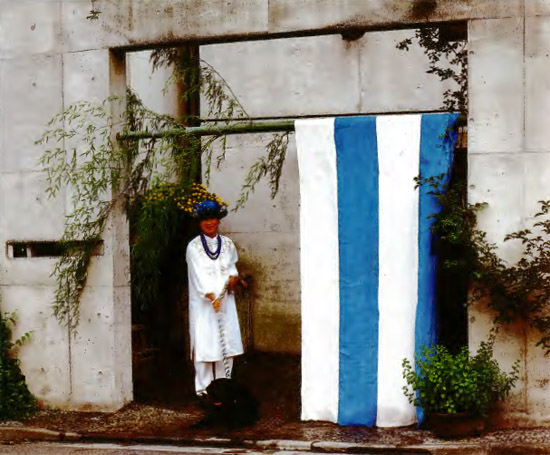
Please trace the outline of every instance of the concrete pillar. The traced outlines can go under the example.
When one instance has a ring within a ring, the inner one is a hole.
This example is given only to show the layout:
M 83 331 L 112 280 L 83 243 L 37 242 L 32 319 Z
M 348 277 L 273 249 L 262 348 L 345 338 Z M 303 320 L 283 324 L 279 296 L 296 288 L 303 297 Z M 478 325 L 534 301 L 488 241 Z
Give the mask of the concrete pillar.
M 132 399 L 131 305 L 129 255 L 129 238 L 128 223 L 121 200 L 112 211 L 103 234 L 104 254 L 93 259 L 90 279 L 81 299 L 81 320 L 75 336 L 71 341 L 72 383 L 71 406 L 80 409 L 116 410 Z M 111 104 L 111 115 L 115 119 L 123 115 L 125 103 L 126 77 L 125 55 L 107 51 L 90 51 L 71 55 L 71 67 L 66 66 L 67 82 L 74 77 L 95 77 L 96 79 L 82 84 L 88 93 L 75 95 L 89 100 L 104 99 L 110 94 L 117 97 Z M 85 70 L 89 65 L 95 68 L 93 73 Z M 73 92 L 68 85 L 67 91 Z M 113 130 L 113 140 L 116 134 Z M 75 75 L 70 75 L 73 70 Z
M 548 180 L 550 176 L 550 156 L 548 142 L 548 124 L 550 112 L 549 87 L 546 75 L 549 61 L 550 43 L 550 28 L 548 4 L 544 2 L 526 2 L 525 16 L 507 19 L 471 21 L 469 25 L 470 54 L 469 61 L 470 106 L 469 121 L 469 195 L 471 202 L 488 202 L 490 206 L 479 215 L 479 227 L 487 232 L 488 240 L 497 244 L 499 253 L 510 265 L 519 259 L 522 249 L 519 242 L 503 242 L 504 235 L 530 226 L 539 199 L 548 199 Z M 502 367 L 507 371 L 515 359 L 521 359 L 521 378 L 511 397 L 503 406 L 497 420 L 500 425 L 539 425 L 548 423 L 550 400 L 548 396 L 550 368 L 541 348 L 536 346 L 540 335 L 521 321 L 501 328 L 495 347 L 496 355 Z M 475 349 L 486 336 L 493 323 L 493 316 L 483 301 L 469 310 L 469 336 L 471 348 Z
M 479 228 L 487 232 L 488 240 L 499 245 L 498 253 L 506 260 L 515 261 L 518 256 L 518 246 L 511 243 L 501 244 L 505 234 L 521 229 L 523 221 L 523 186 L 524 182 L 523 163 L 524 121 L 524 40 L 523 17 L 505 19 L 470 21 L 469 26 L 469 118 L 468 124 L 469 196 L 470 202 L 486 202 L 490 205 L 479 214 Z M 502 327 L 495 345 L 495 354 L 503 368 L 509 370 L 516 358 L 524 359 L 527 350 L 525 328 L 521 324 L 511 327 Z M 480 342 L 486 339 L 493 324 L 493 314 L 486 308 L 486 301 L 469 308 L 469 343 L 472 350 L 476 350 Z M 521 380 L 504 406 L 507 420 L 526 417 L 527 405 L 528 370 L 522 361 Z
M 550 113 L 550 84 L 547 76 L 550 65 L 550 1 L 540 0 L 535 2 L 526 2 L 525 37 L 526 132 L 525 137 L 523 207 L 526 224 L 530 225 L 534 220 L 533 215 L 539 210 L 538 201 L 550 199 L 550 137 L 549 133 Z M 533 417 L 533 424 L 550 424 L 550 368 L 547 357 L 542 349 L 535 344 L 540 338 L 540 334 L 531 328 L 527 333 L 526 366 L 529 370 L 527 401 L 529 415 Z

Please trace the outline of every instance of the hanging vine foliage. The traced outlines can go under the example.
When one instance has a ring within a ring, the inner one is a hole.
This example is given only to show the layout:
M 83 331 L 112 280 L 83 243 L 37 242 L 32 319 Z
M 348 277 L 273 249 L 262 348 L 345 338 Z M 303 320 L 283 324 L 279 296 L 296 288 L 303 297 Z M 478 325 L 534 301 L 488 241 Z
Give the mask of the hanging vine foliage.
M 24 344 L 31 336 L 30 332 L 26 333 L 18 339 L 12 341 L 12 329 L 17 322 L 16 313 L 5 313 L 0 315 L 0 420 L 22 419 L 30 416 L 36 412 L 38 407 L 36 398 L 31 394 L 26 384 L 25 377 L 21 371 L 19 360 L 16 355 L 17 348 Z
M 45 149 L 40 162 L 47 174 L 47 195 L 58 198 L 64 190 L 69 193 L 72 206 L 66 217 L 65 229 L 61 241 L 63 252 L 54 269 L 57 285 L 53 305 L 55 317 L 74 333 L 79 321 L 79 303 L 86 284 L 92 254 L 115 206 L 122 205 L 133 222 L 136 232 L 148 229 L 134 223 L 155 223 L 168 227 L 181 225 L 182 214 L 172 210 L 174 200 L 168 201 L 165 207 L 158 207 L 164 217 L 170 215 L 174 218 L 160 224 L 157 212 L 154 218 L 150 212 L 139 213 L 144 196 L 172 184 L 182 192 L 196 179 L 201 159 L 204 165 L 203 173 L 208 183 L 213 162 L 218 168 L 225 159 L 227 143 L 225 135 L 212 135 L 202 140 L 181 130 L 181 135 L 164 136 L 135 141 L 113 141 L 110 134 L 115 127 L 124 134 L 133 131 L 148 131 L 155 132 L 199 124 L 202 120 L 199 115 L 191 113 L 178 118 L 159 114 L 147 108 L 129 88 L 125 100 L 125 115 L 120 124 L 115 124 L 111 114 L 112 105 L 123 101 L 112 96 L 98 105 L 85 101 L 77 102 L 52 118 L 41 138 L 36 142 Z M 199 66 L 186 64 L 179 49 L 164 49 L 153 52 L 151 58 L 154 68 L 170 65 L 175 69 L 166 84 L 183 83 L 185 89 L 182 95 L 184 102 L 202 93 L 208 115 L 225 124 L 250 118 L 220 74 L 209 63 L 199 60 Z M 276 195 L 283 162 L 288 144 L 288 133 L 273 134 L 273 139 L 268 143 L 266 157 L 260 157 L 251 167 L 246 177 L 235 209 L 242 207 L 261 178 L 268 176 L 272 198 Z M 133 272 L 139 263 L 160 267 L 163 255 L 162 251 L 151 251 L 159 245 L 140 244 L 140 236 L 133 239 Z
M 468 103 L 468 73 L 467 60 L 468 52 L 466 39 L 449 40 L 445 39 L 441 36 L 441 28 L 438 26 L 428 26 L 416 29 L 414 37 L 403 40 L 396 45 L 398 49 L 408 51 L 415 40 L 423 50 L 428 60 L 428 68 L 427 73 L 435 75 L 442 81 L 452 80 L 456 84 L 454 88 L 447 89 L 443 94 L 443 107 L 452 112 L 455 111 L 463 113 L 467 113 Z
M 434 235 L 435 248 L 439 254 L 445 257 L 442 266 L 457 280 L 464 280 L 470 285 L 469 302 L 473 303 L 486 299 L 490 308 L 495 312 L 494 320 L 497 325 L 509 323 L 519 319 L 524 321 L 541 334 L 537 344 L 550 353 L 550 253 L 550 200 L 539 202 L 540 209 L 534 216 L 530 227 L 504 236 L 504 242 L 517 241 L 521 244 L 520 259 L 514 264 L 508 264 L 498 254 L 496 245 L 487 241 L 487 234 L 476 226 L 478 213 L 488 205 L 484 203 L 471 204 L 463 199 L 464 192 L 460 185 L 449 186 L 444 175 L 432 177 L 416 179 L 418 185 L 426 185 L 437 199 L 441 207 L 441 211 L 431 216 L 434 221 L 431 229 Z

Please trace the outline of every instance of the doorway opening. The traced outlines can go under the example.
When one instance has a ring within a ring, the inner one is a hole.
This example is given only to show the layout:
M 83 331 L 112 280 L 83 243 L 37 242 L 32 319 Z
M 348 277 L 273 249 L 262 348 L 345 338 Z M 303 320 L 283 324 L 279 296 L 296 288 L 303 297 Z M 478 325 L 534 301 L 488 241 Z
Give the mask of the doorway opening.
M 237 121 L 290 119 L 304 117 L 371 115 L 378 113 L 408 113 L 441 110 L 441 89 L 431 85 L 425 67 L 418 63 L 421 52 L 404 55 L 395 45 L 412 30 L 366 32 L 365 37 L 349 42 L 336 35 L 290 38 L 261 41 L 193 45 L 199 56 L 220 72 L 250 115 Z M 263 405 L 279 411 L 286 420 L 298 421 L 300 417 L 300 283 L 299 260 L 299 193 L 295 144 L 291 139 L 283 168 L 284 179 L 277 197 L 271 201 L 267 186 L 258 185 L 244 208 L 232 217 L 221 229 L 235 241 L 240 252 L 239 270 L 252 273 L 254 281 L 251 294 L 238 301 L 244 340 L 249 337 L 247 354 L 236 360 L 235 377 L 250 387 Z M 165 269 L 158 272 L 168 284 L 150 309 L 133 308 L 134 386 L 136 401 L 169 406 L 187 406 L 193 399 L 193 367 L 189 358 L 185 254 L 185 245 L 198 231 L 190 226 L 179 238 Z M 172 68 L 151 72 L 150 51 L 127 53 L 127 80 L 146 105 L 157 112 L 177 116 L 184 114 L 201 114 L 201 124 L 218 124 L 225 120 L 209 115 L 201 97 L 181 103 L 184 85 L 162 90 Z M 235 135 L 229 141 L 219 170 L 214 170 L 210 182 L 216 192 L 235 202 L 248 165 L 265 153 L 265 135 Z M 440 308 L 440 332 L 444 343 L 463 343 L 466 339 L 465 308 Z M 375 74 L 371 70 L 382 52 L 389 67 L 409 67 L 409 76 L 404 82 L 397 72 L 384 75 L 384 68 Z M 466 152 L 455 152 L 455 179 L 466 178 Z M 343 90 L 338 77 L 349 65 L 355 81 L 352 89 Z M 203 176 L 199 164 L 190 178 L 200 180 Z M 447 292 L 447 278 L 441 278 L 440 294 Z M 322 97 L 332 90 L 339 90 L 340 97 Z M 430 86 L 424 95 L 419 94 L 418 86 Z M 328 52 L 336 57 L 338 65 L 326 58 Z M 301 72 L 306 66 L 316 77 Z M 457 330 L 457 317 L 461 321 Z

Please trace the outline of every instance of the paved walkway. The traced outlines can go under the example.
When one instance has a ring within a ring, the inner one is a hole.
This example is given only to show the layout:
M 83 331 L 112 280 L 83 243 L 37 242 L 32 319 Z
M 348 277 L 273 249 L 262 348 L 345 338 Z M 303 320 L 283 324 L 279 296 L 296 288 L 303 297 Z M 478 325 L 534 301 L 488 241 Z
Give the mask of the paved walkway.
M 550 428 L 545 428 L 489 431 L 480 437 L 457 440 L 446 440 L 435 438 L 429 431 L 412 428 L 386 429 L 355 427 L 341 427 L 328 423 L 290 422 L 270 430 L 264 426 L 262 432 L 256 427 L 231 432 L 218 428 L 194 430 L 190 425 L 197 416 L 166 409 L 136 409 L 134 404 L 131 409 L 112 414 L 86 413 L 58 413 L 57 420 L 51 417 L 57 414 L 51 410 L 49 415 L 37 417 L 34 421 L 50 422 L 50 428 L 41 428 L 28 424 L 10 422 L 0 425 L 0 443 L 19 443 L 28 441 L 73 442 L 120 442 L 130 444 L 159 444 L 185 446 L 217 447 L 221 448 L 236 447 L 258 450 L 298 452 L 342 453 L 461 454 L 519 455 L 550 454 Z M 83 427 L 76 432 L 79 423 Z M 156 416 L 156 420 L 151 420 L 152 416 Z

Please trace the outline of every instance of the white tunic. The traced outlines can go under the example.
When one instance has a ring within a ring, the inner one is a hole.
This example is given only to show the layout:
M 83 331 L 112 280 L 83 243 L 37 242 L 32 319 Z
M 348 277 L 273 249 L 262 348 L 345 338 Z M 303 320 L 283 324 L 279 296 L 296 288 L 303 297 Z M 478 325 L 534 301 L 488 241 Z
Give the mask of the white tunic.
M 229 277 L 238 275 L 236 264 L 238 257 L 236 249 L 233 243 L 228 237 L 220 236 L 222 243 L 221 252 L 217 259 L 212 260 L 205 252 L 199 235 L 188 243 L 186 257 L 188 267 L 189 289 L 189 321 L 191 353 L 191 357 L 194 361 L 205 362 L 213 362 L 222 360 L 222 355 L 217 318 L 212 303 L 205 295 L 211 293 L 218 297 Z M 243 354 L 243 348 L 234 295 L 228 293 L 222 301 L 220 311 L 224 322 L 227 353 L 228 357 Z M 211 252 L 217 251 L 217 237 L 213 238 L 205 236 Z

